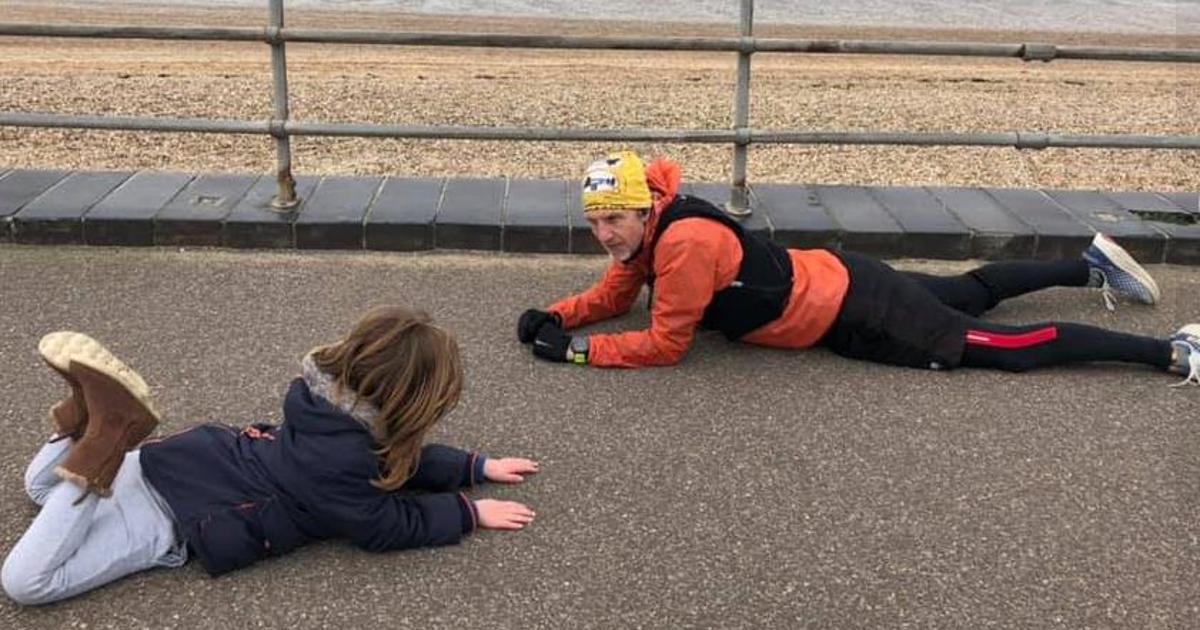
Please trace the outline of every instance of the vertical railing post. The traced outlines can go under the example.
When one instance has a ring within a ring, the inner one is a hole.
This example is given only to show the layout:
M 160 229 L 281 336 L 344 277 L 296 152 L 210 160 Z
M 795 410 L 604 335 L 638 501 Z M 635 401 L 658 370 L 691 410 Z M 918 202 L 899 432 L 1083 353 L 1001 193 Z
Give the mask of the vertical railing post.
M 289 117 L 289 111 L 285 45 L 281 35 L 284 24 L 283 0 L 270 0 L 270 25 L 268 29 L 268 38 L 272 51 L 273 92 L 274 116 L 270 126 L 272 135 L 275 140 L 277 156 L 277 176 L 278 192 L 271 202 L 271 206 L 280 210 L 294 210 L 300 202 L 296 195 L 295 184 L 291 169 L 290 137 L 286 133 L 284 126 Z
M 747 156 L 749 141 L 749 97 L 752 48 L 750 44 L 753 32 L 753 0 L 741 0 L 739 35 L 741 39 L 741 45 L 738 53 L 734 116 L 734 127 L 737 137 L 733 150 L 731 196 L 726 209 L 727 213 L 736 216 L 747 216 L 751 213 L 746 182 Z

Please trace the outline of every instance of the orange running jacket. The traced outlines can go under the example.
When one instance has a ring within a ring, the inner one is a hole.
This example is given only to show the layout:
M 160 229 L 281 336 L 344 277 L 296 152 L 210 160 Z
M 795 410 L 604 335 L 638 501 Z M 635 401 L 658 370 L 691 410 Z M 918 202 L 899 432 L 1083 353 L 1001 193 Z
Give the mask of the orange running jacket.
M 663 159 L 648 166 L 647 177 L 652 189 L 662 196 L 651 212 L 643 240 L 643 248 L 630 262 L 613 261 L 598 283 L 583 293 L 556 302 L 547 310 L 560 316 L 566 330 L 628 313 L 636 300 L 653 266 L 655 286 L 650 329 L 613 334 L 590 335 L 588 364 L 600 367 L 635 367 L 670 365 L 681 360 L 690 346 L 703 313 L 715 293 L 729 286 L 737 277 L 744 253 L 734 231 L 712 220 L 694 217 L 672 222 L 652 252 L 648 251 L 661 211 L 673 201 L 681 178 L 678 165 Z M 849 274 L 838 258 L 826 250 L 789 250 L 794 276 L 793 289 L 785 312 L 778 318 L 741 338 L 747 343 L 780 348 L 807 348 L 817 343 L 833 324 L 848 288 Z

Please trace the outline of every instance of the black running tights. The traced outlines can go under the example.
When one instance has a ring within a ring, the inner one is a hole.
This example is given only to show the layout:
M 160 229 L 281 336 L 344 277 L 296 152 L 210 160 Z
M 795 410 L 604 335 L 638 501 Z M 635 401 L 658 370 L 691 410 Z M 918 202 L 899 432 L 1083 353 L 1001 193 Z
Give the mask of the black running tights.
M 1048 323 L 1020 326 L 1005 325 L 982 321 L 978 317 L 1006 299 L 1051 286 L 1086 286 L 1089 276 L 1087 263 L 1081 261 L 1016 261 L 992 263 L 958 276 L 943 277 L 911 272 L 901 272 L 922 285 L 942 303 L 967 315 L 967 331 L 961 366 L 991 368 L 1017 372 L 1034 368 L 1073 362 L 1098 361 L 1115 361 L 1139 363 L 1166 369 L 1170 365 L 1172 349 L 1169 341 L 1111 331 L 1092 326 L 1070 323 Z

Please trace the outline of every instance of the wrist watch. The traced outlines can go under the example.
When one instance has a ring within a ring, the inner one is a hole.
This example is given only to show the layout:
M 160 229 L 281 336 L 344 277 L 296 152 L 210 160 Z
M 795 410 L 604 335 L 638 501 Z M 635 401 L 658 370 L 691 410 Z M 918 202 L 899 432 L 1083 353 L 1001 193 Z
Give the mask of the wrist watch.
M 568 361 L 578 365 L 586 365 L 587 361 L 589 346 L 588 336 L 581 335 L 572 337 L 568 349 Z

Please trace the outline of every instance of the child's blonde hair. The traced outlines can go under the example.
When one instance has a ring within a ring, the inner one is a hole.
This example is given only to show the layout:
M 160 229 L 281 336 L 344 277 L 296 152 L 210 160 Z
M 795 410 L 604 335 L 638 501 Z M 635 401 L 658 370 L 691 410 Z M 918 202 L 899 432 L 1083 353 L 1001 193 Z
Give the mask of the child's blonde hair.
M 333 378 L 341 393 L 358 396 L 358 402 L 372 404 L 379 412 L 374 422 L 374 433 L 381 443 L 379 454 L 385 463 L 380 477 L 372 482 L 375 486 L 388 491 L 398 489 L 415 471 L 425 434 L 437 421 L 458 403 L 464 380 L 460 353 L 454 334 L 435 324 L 426 313 L 398 306 L 375 307 L 360 319 L 342 341 L 313 350 L 313 359 L 319 369 Z

